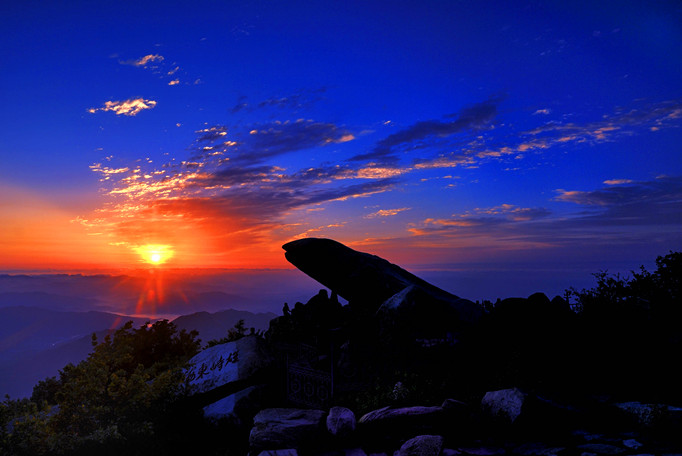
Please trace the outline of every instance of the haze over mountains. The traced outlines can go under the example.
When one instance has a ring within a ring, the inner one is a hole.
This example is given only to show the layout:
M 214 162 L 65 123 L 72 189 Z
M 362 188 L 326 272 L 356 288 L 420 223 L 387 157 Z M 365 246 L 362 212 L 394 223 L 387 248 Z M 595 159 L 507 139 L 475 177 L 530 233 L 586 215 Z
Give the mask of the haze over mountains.
M 134 327 L 138 327 L 150 320 L 94 311 L 86 312 L 64 312 L 32 307 L 0 307 L 0 395 L 8 394 L 13 398 L 30 396 L 33 386 L 39 381 L 54 375 L 68 363 L 77 363 L 86 358 L 92 349 L 92 334 L 95 333 L 99 341 L 132 319 Z M 254 328 L 258 330 L 266 330 L 270 320 L 276 316 L 274 313 L 254 313 L 246 311 L 228 309 L 214 313 L 199 312 L 179 317 L 174 320 L 179 330 L 198 330 L 203 344 L 211 340 L 226 336 L 228 329 L 232 327 L 240 320 L 244 320 L 246 328 Z
M 292 271 L 280 271 L 270 274 L 251 271 L 235 271 L 230 274 L 182 274 L 172 271 L 146 271 L 141 275 L 86 275 L 78 274 L 18 275 L 0 275 L 0 395 L 10 394 L 13 398 L 30 396 L 34 383 L 49 376 L 57 375 L 58 371 L 69 362 L 76 363 L 85 358 L 92 349 L 91 334 L 96 333 L 99 340 L 131 319 L 137 328 L 146 322 L 165 318 L 176 322 L 178 329 L 198 330 L 203 343 L 223 337 L 242 318 L 246 327 L 264 331 L 275 314 L 265 310 L 281 309 L 285 295 L 295 300 L 306 300 L 316 288 L 309 285 L 310 279 Z M 240 293 L 229 292 L 238 288 Z

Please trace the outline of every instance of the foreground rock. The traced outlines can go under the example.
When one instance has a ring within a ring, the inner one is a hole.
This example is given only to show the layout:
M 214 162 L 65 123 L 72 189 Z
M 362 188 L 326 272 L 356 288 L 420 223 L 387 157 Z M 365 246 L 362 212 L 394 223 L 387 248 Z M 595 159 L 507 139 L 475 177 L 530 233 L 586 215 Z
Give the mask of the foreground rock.
M 488 392 L 484 395 L 481 404 L 483 410 L 488 412 L 493 418 L 511 423 L 514 423 L 521 414 L 526 401 L 527 395 L 516 388 L 507 389 Z
M 489 398 L 496 398 L 496 403 L 501 404 L 509 398 L 515 407 L 499 407 L 506 412 L 499 426 L 491 426 L 487 420 L 474 420 L 468 428 L 452 421 L 452 412 L 460 413 L 465 404 L 450 398 L 444 402 L 448 407 L 436 407 L 414 406 L 398 408 L 383 407 L 368 413 L 358 420 L 356 429 L 352 430 L 353 412 L 345 407 L 332 407 L 329 411 L 296 409 L 265 409 L 256 416 L 250 439 L 252 455 L 261 454 L 276 456 L 289 455 L 294 447 L 300 455 L 355 456 L 371 455 L 418 456 L 462 455 L 467 456 L 566 456 L 581 455 L 604 456 L 665 455 L 682 454 L 682 438 L 678 432 L 663 437 L 647 428 L 617 427 L 607 420 L 599 420 L 599 428 L 586 430 L 584 421 L 567 423 L 554 421 L 550 416 L 543 416 L 549 427 L 566 427 L 563 432 L 546 432 L 545 427 L 533 427 L 531 432 L 517 432 L 520 428 L 510 422 L 510 415 L 516 415 L 519 397 L 531 404 L 521 404 L 523 411 L 517 416 L 517 420 L 531 410 L 542 411 L 533 407 L 532 400 L 537 396 L 522 393 L 516 388 L 489 392 Z M 490 405 L 482 402 L 473 407 L 474 415 L 492 412 Z M 424 424 L 430 429 L 425 431 Z
M 442 407 L 432 406 L 428 407 L 424 406 L 411 406 L 413 407 L 392 408 L 386 407 L 372 411 L 362 416 L 358 422 L 366 426 L 391 425 L 408 424 L 412 423 L 417 424 L 432 422 L 440 418 L 443 413 Z
M 249 437 L 249 442 L 252 449 L 256 451 L 292 448 L 299 448 L 316 444 L 323 440 L 326 431 L 324 425 L 327 412 L 320 410 L 310 410 L 286 408 L 272 408 L 260 411 L 253 419 L 254 424 Z
M 413 406 L 397 408 L 386 407 L 372 411 L 362 416 L 358 421 L 358 429 L 363 439 L 373 448 L 394 444 L 409 438 L 424 434 L 433 434 L 442 432 L 446 423 L 451 423 L 450 417 L 442 407 L 432 406 Z
M 203 408 L 204 417 L 214 424 L 224 420 L 229 420 L 237 424 L 247 420 L 257 413 L 263 401 L 264 391 L 267 388 L 263 385 L 254 385 L 229 395 Z
M 443 445 L 443 436 L 427 435 L 420 435 L 409 440 L 402 445 L 399 451 L 399 456 L 440 456 Z
M 621 402 L 614 405 L 622 414 L 630 420 L 641 426 L 649 428 L 656 427 L 682 427 L 682 408 L 663 404 L 659 404 L 636 402 Z
M 356 425 L 356 418 L 353 412 L 348 408 L 336 406 L 331 408 L 326 421 L 327 429 L 333 436 L 342 437 L 347 437 L 355 431 Z

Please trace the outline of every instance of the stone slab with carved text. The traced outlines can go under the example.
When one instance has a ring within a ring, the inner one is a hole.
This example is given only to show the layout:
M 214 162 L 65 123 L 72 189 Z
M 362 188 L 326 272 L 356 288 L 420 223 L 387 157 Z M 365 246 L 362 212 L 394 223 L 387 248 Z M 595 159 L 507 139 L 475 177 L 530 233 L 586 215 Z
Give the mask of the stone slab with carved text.
M 272 358 L 265 346 L 264 340 L 257 336 L 246 336 L 236 341 L 218 345 L 205 349 L 190 360 L 190 366 L 185 373 L 189 394 L 204 393 L 231 383 L 248 379 L 269 366 L 272 362 Z

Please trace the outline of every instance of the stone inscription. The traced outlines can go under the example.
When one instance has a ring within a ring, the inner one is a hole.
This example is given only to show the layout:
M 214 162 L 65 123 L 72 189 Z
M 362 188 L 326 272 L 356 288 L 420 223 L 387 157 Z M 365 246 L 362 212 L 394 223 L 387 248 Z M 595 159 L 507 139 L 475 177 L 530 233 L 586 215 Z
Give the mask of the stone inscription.
M 200 366 L 192 366 L 186 374 L 186 380 L 190 383 L 196 380 L 202 379 L 205 376 L 211 372 L 216 371 L 220 372 L 225 367 L 229 364 L 238 362 L 238 350 L 233 351 L 225 358 L 221 355 L 219 359 L 209 365 L 203 362 Z

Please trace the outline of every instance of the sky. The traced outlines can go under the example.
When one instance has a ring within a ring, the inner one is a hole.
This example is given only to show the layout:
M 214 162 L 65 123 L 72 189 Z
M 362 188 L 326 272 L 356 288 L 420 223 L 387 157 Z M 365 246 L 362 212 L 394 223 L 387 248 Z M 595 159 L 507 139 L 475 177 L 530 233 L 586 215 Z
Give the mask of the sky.
M 288 268 L 280 245 L 301 237 L 328 237 L 416 271 L 532 271 L 540 277 L 579 271 L 634 269 L 682 246 L 682 5 L 673 1 L 342 1 L 214 1 L 176 2 L 88 1 L 38 2 L 2 2 L 0 20 L 0 271 L 136 268 L 149 263 L 176 268 Z

